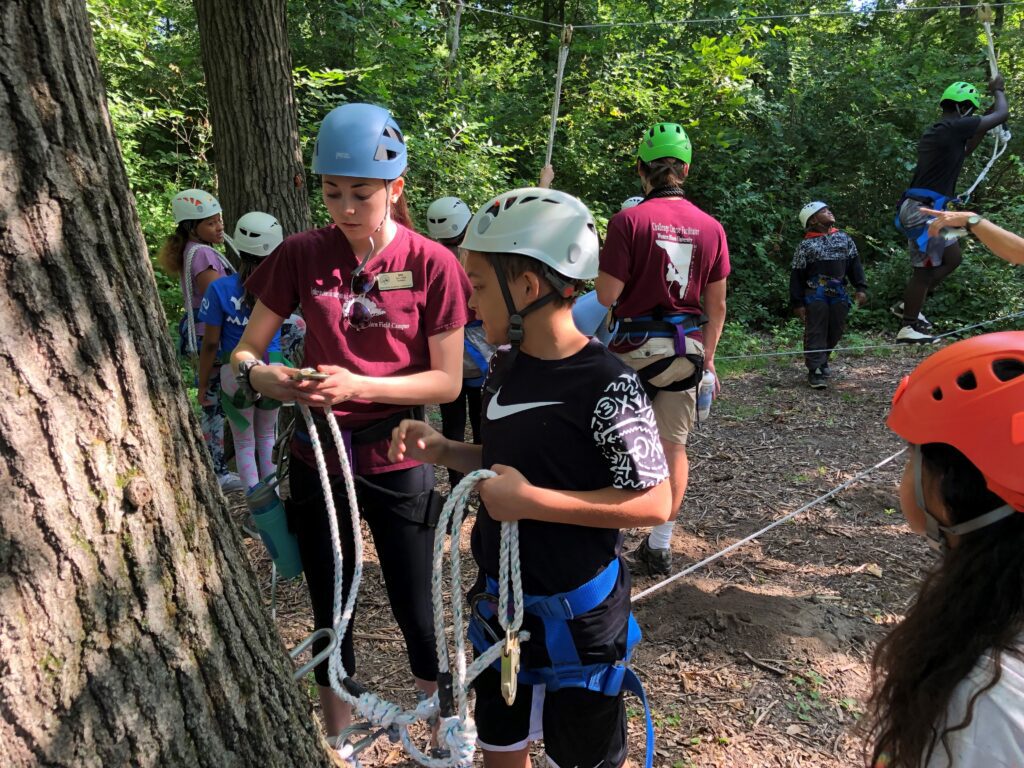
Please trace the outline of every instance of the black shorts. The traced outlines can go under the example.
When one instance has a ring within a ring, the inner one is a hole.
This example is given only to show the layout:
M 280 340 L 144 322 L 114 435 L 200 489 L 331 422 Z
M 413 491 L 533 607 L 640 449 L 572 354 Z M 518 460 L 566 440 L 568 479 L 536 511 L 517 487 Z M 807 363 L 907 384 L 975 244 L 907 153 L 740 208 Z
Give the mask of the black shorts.
M 490 751 L 509 752 L 526 748 L 530 742 L 543 738 L 548 762 L 556 768 L 619 768 L 627 759 L 627 725 L 622 691 L 616 697 L 577 688 L 564 688 L 547 694 L 543 686 L 519 685 L 517 696 L 512 706 L 507 706 L 501 694 L 499 673 L 493 668 L 488 668 L 473 683 L 476 694 L 475 716 L 479 748 Z

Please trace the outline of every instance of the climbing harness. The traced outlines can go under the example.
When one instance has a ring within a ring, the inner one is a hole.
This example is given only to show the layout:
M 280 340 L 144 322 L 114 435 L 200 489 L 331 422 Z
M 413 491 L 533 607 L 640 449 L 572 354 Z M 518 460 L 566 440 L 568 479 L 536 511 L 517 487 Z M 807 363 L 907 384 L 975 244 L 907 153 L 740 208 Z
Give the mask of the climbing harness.
M 809 292 L 804 295 L 804 304 L 810 304 L 816 302 L 823 302 L 829 305 L 840 303 L 850 304 L 851 302 L 845 287 L 845 280 L 838 278 L 834 278 L 824 275 L 819 275 L 806 281 L 806 286 Z
M 612 344 L 627 344 L 634 347 L 642 346 L 650 338 L 667 338 L 673 340 L 673 350 L 675 354 L 640 368 L 637 373 L 642 385 L 651 399 L 661 390 L 680 391 L 696 387 L 702 379 L 705 360 L 704 354 L 691 345 L 690 335 L 701 328 L 708 320 L 707 316 L 688 313 L 663 314 L 659 309 L 654 314 L 632 318 L 616 318 L 612 331 Z M 662 385 L 655 385 L 650 382 L 668 368 L 679 356 L 689 360 L 694 366 L 693 374 L 681 380 Z
M 966 204 L 974 191 L 985 178 L 995 163 L 1005 152 L 1012 135 L 1003 123 L 990 130 L 994 137 L 994 143 L 992 155 L 971 186 L 957 197 L 957 201 L 962 204 Z M 986 33 L 987 43 L 987 52 L 991 78 L 995 79 L 999 74 L 991 26 L 993 19 L 993 12 L 990 4 L 984 3 L 978 6 L 978 16 Z
M 469 379 L 465 379 L 465 384 L 471 387 L 478 388 L 483 386 L 488 368 L 488 360 L 484 353 L 473 344 L 468 335 L 464 336 L 464 350 L 478 370 L 481 372 L 479 376 Z M 482 327 L 482 320 L 473 320 L 468 323 L 466 327 Z
M 551 163 L 557 121 L 560 109 L 560 103 L 564 69 L 567 59 L 573 32 L 573 26 L 567 25 L 562 28 L 556 75 L 556 78 L 550 123 L 548 140 L 545 158 L 545 165 L 550 165 Z

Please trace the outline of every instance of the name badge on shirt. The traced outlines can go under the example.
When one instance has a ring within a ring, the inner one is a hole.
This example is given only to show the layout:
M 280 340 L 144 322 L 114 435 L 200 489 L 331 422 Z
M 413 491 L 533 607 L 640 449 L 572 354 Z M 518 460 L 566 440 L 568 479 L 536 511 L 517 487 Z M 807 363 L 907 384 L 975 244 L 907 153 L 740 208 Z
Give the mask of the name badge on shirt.
M 411 271 L 401 271 L 403 272 L 383 273 L 377 276 L 377 286 L 380 291 L 384 291 L 400 289 L 411 289 L 413 286 L 413 277 Z

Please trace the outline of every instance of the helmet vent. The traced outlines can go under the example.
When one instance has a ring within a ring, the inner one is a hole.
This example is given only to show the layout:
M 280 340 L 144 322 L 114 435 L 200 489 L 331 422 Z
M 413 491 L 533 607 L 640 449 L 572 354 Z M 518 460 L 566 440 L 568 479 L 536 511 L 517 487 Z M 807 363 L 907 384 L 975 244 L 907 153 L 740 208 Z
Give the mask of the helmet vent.
M 526 196 L 528 197 L 524 197 L 521 201 L 522 204 L 533 201 L 538 199 L 538 197 L 536 196 Z
M 391 126 L 385 126 L 383 130 L 384 135 L 403 144 L 405 143 L 404 138 L 400 131 Z
M 1001 381 L 1006 382 L 1024 374 L 1024 360 L 1018 359 L 1006 358 L 994 361 L 992 365 L 992 369 L 995 376 Z
M 933 399 L 940 402 L 943 398 L 943 393 L 941 388 L 937 387 L 933 390 L 932 395 Z
M 973 371 L 966 371 L 957 377 L 956 383 L 960 389 L 967 391 L 973 390 L 977 388 L 977 381 Z
M 505 210 L 508 210 L 511 206 L 515 204 L 517 197 L 512 196 L 507 198 L 503 206 Z

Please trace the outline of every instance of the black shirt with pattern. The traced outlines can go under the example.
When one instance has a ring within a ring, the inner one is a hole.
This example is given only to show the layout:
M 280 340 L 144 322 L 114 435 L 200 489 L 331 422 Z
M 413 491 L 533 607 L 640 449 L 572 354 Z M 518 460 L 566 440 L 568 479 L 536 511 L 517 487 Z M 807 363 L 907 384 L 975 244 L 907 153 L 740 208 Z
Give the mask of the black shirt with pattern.
M 654 487 L 669 476 L 651 405 L 635 373 L 595 340 L 575 354 L 561 360 L 542 360 L 520 352 L 494 395 L 485 386 L 481 427 L 483 467 L 501 463 L 516 468 L 533 485 L 556 490 L 587 491 L 609 488 L 636 491 Z M 519 541 L 524 593 L 547 596 L 571 590 L 591 580 L 620 555 L 622 536 L 620 530 L 528 520 L 519 521 Z M 631 577 L 625 563 L 621 563 L 617 583 L 608 598 L 595 609 L 568 622 L 583 663 L 609 662 L 624 657 Z M 494 521 L 482 504 L 472 534 L 472 552 L 482 571 L 497 580 L 501 523 Z M 523 627 L 532 632 L 532 639 L 523 645 L 523 667 L 548 666 L 541 621 L 526 615 Z M 504 363 L 505 351 L 500 349 L 492 360 L 490 376 Z M 483 588 L 481 577 L 472 593 Z
M 792 306 L 803 306 L 805 292 L 808 287 L 808 280 L 821 276 L 847 281 L 859 292 L 867 292 L 867 285 L 865 275 L 854 240 L 846 233 L 834 228 L 827 233 L 808 233 L 797 248 L 792 261 L 790 292 Z

